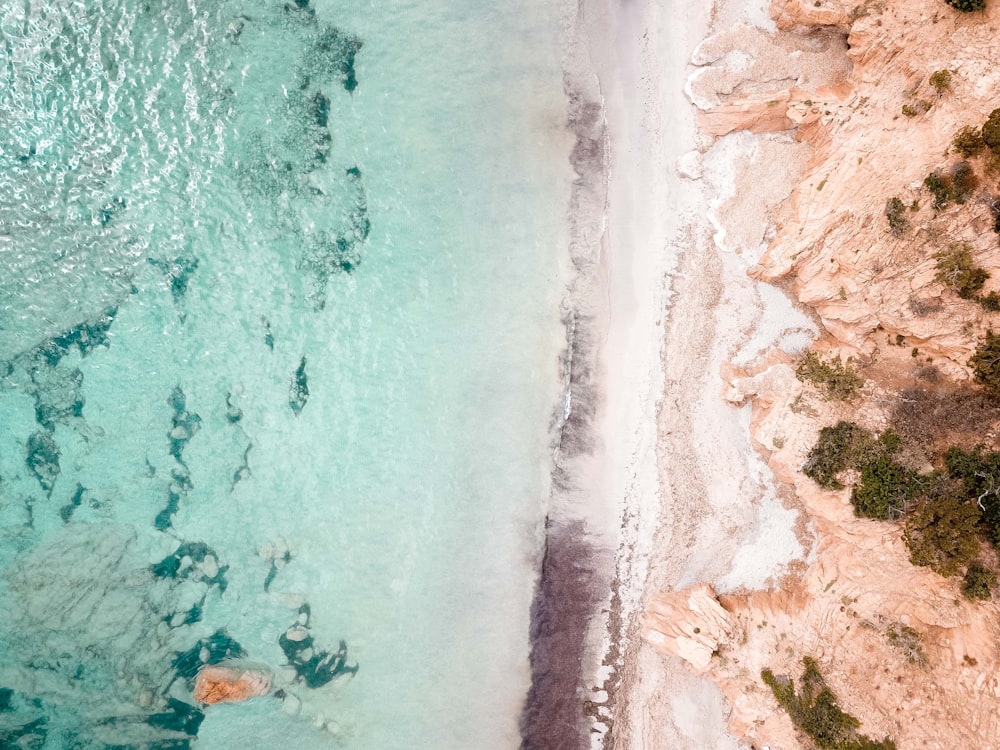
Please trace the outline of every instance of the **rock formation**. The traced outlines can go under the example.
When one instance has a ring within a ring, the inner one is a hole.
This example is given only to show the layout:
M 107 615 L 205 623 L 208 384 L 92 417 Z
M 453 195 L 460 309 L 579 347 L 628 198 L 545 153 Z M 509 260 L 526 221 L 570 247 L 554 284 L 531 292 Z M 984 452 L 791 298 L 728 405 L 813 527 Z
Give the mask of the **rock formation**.
M 253 697 L 267 695 L 271 688 L 271 677 L 261 670 L 231 666 L 218 665 L 204 667 L 197 675 L 195 683 L 194 698 L 197 702 L 209 704 L 233 702 L 240 702 Z
M 864 732 L 873 737 L 892 736 L 900 747 L 989 747 L 1000 737 L 1000 716 L 985 707 L 1000 699 L 1000 659 L 994 644 L 1000 639 L 1000 608 L 994 602 L 970 603 L 960 595 L 958 582 L 911 564 L 898 524 L 855 518 L 847 489 L 835 492 L 820 489 L 799 471 L 820 427 L 846 415 L 850 407 L 824 400 L 818 392 L 795 381 L 790 365 L 777 362 L 751 377 L 732 374 L 728 395 L 734 400 L 754 399 L 752 431 L 755 442 L 764 449 L 777 476 L 792 483 L 818 538 L 813 560 L 802 576 L 789 577 L 773 590 L 717 596 L 706 583 L 687 590 L 654 595 L 643 618 L 643 636 L 659 651 L 686 659 L 694 670 L 707 673 L 720 685 L 733 707 L 729 725 L 737 736 L 775 750 L 801 748 L 789 719 L 759 678 L 762 669 L 797 677 L 802 655 L 814 656 L 844 709 L 861 720 Z M 849 416 L 873 427 L 881 424 L 886 416 L 870 403 Z
M 969 158 L 980 184 L 963 202 L 934 207 L 923 179 L 934 170 L 946 175 L 963 157 L 952 146 L 953 135 L 964 125 L 979 126 L 999 103 L 1000 4 L 992 3 L 985 13 L 957 13 L 940 0 L 844 2 L 840 0 L 772 0 L 776 34 L 742 27 L 706 40 L 693 55 L 699 71 L 688 86 L 704 133 L 715 136 L 735 131 L 788 132 L 813 151 L 797 190 L 773 215 L 778 228 L 750 275 L 782 286 L 818 317 L 825 331 L 816 347 L 853 356 L 867 381 L 861 398 L 849 403 L 830 402 L 795 378 L 790 356 L 775 352 L 750 369 L 726 371 L 726 397 L 734 403 L 753 403 L 752 438 L 779 480 L 793 487 L 814 543 L 806 569 L 766 591 L 717 596 L 708 585 L 652 596 L 643 619 L 643 635 L 656 649 L 682 658 L 717 681 L 732 705 L 731 727 L 737 738 L 786 750 L 802 747 L 789 718 L 760 679 L 761 669 L 797 677 L 802 655 L 814 656 L 843 708 L 859 719 L 867 736 L 893 738 L 899 748 L 996 747 L 1000 742 L 1000 661 L 995 645 L 1000 637 L 1000 609 L 995 602 L 971 603 L 960 595 L 959 582 L 911 564 L 899 524 L 855 518 L 847 490 L 823 491 L 800 471 L 821 427 L 848 418 L 875 432 L 888 427 L 903 389 L 919 387 L 948 393 L 969 380 L 968 359 L 987 328 L 1000 329 L 999 315 L 937 282 L 936 254 L 965 242 L 976 264 L 993 274 L 982 292 L 1000 290 L 1000 243 L 994 230 L 999 179 L 984 155 Z M 894 196 L 906 207 L 900 232 L 890 229 L 885 208 Z M 991 426 L 967 437 L 996 449 L 996 418 Z M 928 78 L 940 69 L 951 72 L 950 86 L 935 88 Z M 995 564 L 996 553 L 984 544 L 982 556 Z

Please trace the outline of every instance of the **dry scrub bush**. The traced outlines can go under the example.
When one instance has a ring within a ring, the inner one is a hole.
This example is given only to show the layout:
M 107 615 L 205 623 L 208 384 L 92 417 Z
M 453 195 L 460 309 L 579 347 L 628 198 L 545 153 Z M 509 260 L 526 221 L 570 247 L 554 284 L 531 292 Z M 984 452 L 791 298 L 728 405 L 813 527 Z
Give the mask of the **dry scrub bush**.
M 896 237 L 901 237 L 911 225 L 905 215 L 906 207 L 898 197 L 892 197 L 886 204 L 885 212 L 889 225 L 891 234 Z
M 950 71 L 946 69 L 933 72 L 929 78 L 930 85 L 935 88 L 939 95 L 950 89 L 951 85 L 952 75 Z
M 824 389 L 828 400 L 847 400 L 856 396 L 864 384 L 864 380 L 850 365 L 842 363 L 838 357 L 822 358 L 817 352 L 809 351 L 802 357 L 796 368 L 796 378 L 802 382 L 809 382 Z
M 955 575 L 978 555 L 980 546 L 978 532 L 981 510 L 976 504 L 965 499 L 962 482 L 939 476 L 916 507 L 906 518 L 904 525 L 904 539 L 910 551 L 910 561 L 915 565 L 929 567 L 946 578 Z
M 976 265 L 973 260 L 970 245 L 963 243 L 954 243 L 948 251 L 939 252 L 935 254 L 937 272 L 934 280 L 953 290 L 963 299 L 975 300 L 990 275 L 986 270 Z
M 1000 398 L 1000 336 L 995 335 L 992 330 L 988 330 L 984 338 L 977 347 L 974 354 L 967 364 L 972 368 L 975 382 L 983 386 L 985 391 L 992 396 Z
M 962 592 L 966 599 L 973 601 L 984 601 L 991 599 L 992 588 L 996 586 L 997 576 L 995 572 L 987 568 L 978 562 L 973 562 L 969 566 L 963 579 Z
M 916 387 L 903 390 L 893 407 L 890 417 L 891 428 L 903 438 L 904 443 L 927 453 L 931 456 L 941 454 L 948 446 L 956 444 L 974 444 L 981 441 L 1000 421 L 1000 413 L 995 402 L 981 391 L 971 388 L 944 389 Z
M 979 128 L 972 126 L 965 126 L 955 133 L 952 143 L 953 147 L 963 156 L 967 158 L 973 156 L 977 155 L 986 147 Z

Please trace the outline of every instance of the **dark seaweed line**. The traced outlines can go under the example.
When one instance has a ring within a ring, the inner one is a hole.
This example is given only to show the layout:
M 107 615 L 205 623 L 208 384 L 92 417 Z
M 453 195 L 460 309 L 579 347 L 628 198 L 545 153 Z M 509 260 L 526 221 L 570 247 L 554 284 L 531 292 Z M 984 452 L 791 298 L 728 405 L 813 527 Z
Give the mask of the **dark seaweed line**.
M 583 668 L 591 622 L 610 601 L 613 607 L 618 599 L 601 550 L 589 541 L 583 521 L 557 519 L 546 517 L 544 550 L 530 615 L 530 651 L 531 683 L 520 721 L 521 750 L 584 750 L 589 748 L 597 707 L 585 695 L 586 677 Z M 568 410 L 556 416 L 551 478 L 553 495 L 575 492 L 572 465 L 574 458 L 590 456 L 595 448 L 594 423 L 599 397 L 598 338 L 593 329 L 600 322 L 576 309 L 564 318 L 567 346 L 561 362 Z M 584 239 L 595 235 L 584 230 L 598 217 L 582 215 L 590 197 L 598 195 L 605 206 L 608 180 L 607 139 L 603 105 L 567 82 L 569 126 L 577 138 L 569 158 L 577 176 L 573 183 L 570 210 L 572 254 L 583 252 L 599 258 L 601 240 Z M 588 273 L 589 263 L 576 264 L 581 277 Z M 612 653 L 617 654 L 616 633 L 609 633 L 613 640 Z M 589 287 L 593 280 L 583 277 L 582 286 Z M 599 721 L 611 724 L 606 715 Z

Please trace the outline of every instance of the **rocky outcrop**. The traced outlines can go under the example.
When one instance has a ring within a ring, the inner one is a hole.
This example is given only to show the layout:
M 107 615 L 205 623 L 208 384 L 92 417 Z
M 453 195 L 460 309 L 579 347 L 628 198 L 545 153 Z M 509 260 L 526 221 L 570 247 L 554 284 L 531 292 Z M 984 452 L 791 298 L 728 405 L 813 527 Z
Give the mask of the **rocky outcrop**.
M 994 644 L 1000 639 L 1000 608 L 993 602 L 971 604 L 960 595 L 957 582 L 911 564 L 897 524 L 854 518 L 848 490 L 825 492 L 798 471 L 822 426 L 847 415 L 872 428 L 884 425 L 885 416 L 878 406 L 885 393 L 873 393 L 852 415 L 844 405 L 825 401 L 817 391 L 796 381 L 790 364 L 772 361 L 753 374 L 730 370 L 727 395 L 734 403 L 753 402 L 752 434 L 778 477 L 793 484 L 817 537 L 815 552 L 805 572 L 768 591 L 716 596 L 708 584 L 653 596 L 643 618 L 644 636 L 657 650 L 686 659 L 697 672 L 706 672 L 719 684 L 731 705 L 730 728 L 737 736 L 758 746 L 790 749 L 799 747 L 791 722 L 759 678 L 763 668 L 794 677 L 801 673 L 801 656 L 814 656 L 844 709 L 862 721 L 862 731 L 872 737 L 894 737 L 898 747 L 992 747 L 1000 737 L 1000 716 L 983 707 L 1000 698 L 1000 659 Z
M 271 677 L 262 670 L 232 666 L 205 666 L 198 674 L 195 681 L 194 699 L 199 702 L 209 704 L 233 702 L 241 702 L 253 697 L 267 695 L 271 688 Z
M 717 136 L 739 130 L 789 133 L 814 147 L 811 163 L 799 186 L 784 208 L 777 234 L 751 275 L 767 282 L 789 281 L 797 300 L 815 310 L 828 332 L 851 351 L 872 353 L 889 337 L 936 359 L 948 375 L 965 377 L 965 364 L 982 332 L 995 323 L 988 312 L 936 284 L 934 254 L 957 242 L 968 242 L 978 265 L 1000 272 L 1000 246 L 993 231 L 995 194 L 981 157 L 971 161 L 984 182 L 964 204 L 935 209 L 922 181 L 932 170 L 949 170 L 961 157 L 950 148 L 953 134 L 964 125 L 980 125 L 999 102 L 1000 72 L 992 63 L 1000 52 L 996 31 L 1000 18 L 1000 5 L 982 14 L 960 14 L 936 0 L 909 0 L 905 3 L 774 0 L 771 10 L 780 31 L 774 34 L 742 26 L 708 38 L 694 52 L 692 62 L 698 66 L 687 87 L 704 133 Z M 907 230 L 892 234 L 885 216 L 886 201 L 895 196 L 905 204 Z M 951 87 L 940 92 L 928 82 L 932 72 L 950 70 Z M 1000 288 L 991 281 L 986 292 Z
M 706 670 L 721 643 L 728 640 L 730 628 L 729 615 L 718 602 L 711 586 L 705 583 L 701 583 L 689 589 L 679 592 L 664 592 L 654 595 L 642 617 L 642 635 L 658 650 L 685 659 L 698 673 Z
M 838 0 L 827 0 L 818 3 L 813 0 L 772 0 L 769 12 L 780 30 L 809 30 L 819 27 L 834 27 L 846 33 L 853 19 L 860 14 L 866 12 L 872 3 L 863 4 L 839 2 Z
M 739 130 L 789 133 L 812 152 L 795 192 L 773 215 L 774 230 L 750 275 L 759 280 L 784 285 L 825 327 L 818 348 L 853 357 L 868 381 L 860 398 L 848 404 L 830 402 L 795 378 L 792 357 L 777 351 L 747 369 L 727 368 L 725 397 L 733 404 L 752 403 L 751 437 L 777 478 L 791 487 L 802 510 L 802 531 L 815 540 L 803 568 L 770 590 L 717 596 L 708 585 L 652 596 L 643 619 L 643 637 L 659 651 L 680 657 L 718 682 L 732 706 L 731 730 L 752 745 L 788 749 L 801 747 L 789 719 L 759 678 L 762 669 L 797 677 L 803 655 L 813 656 L 844 709 L 858 717 L 867 736 L 894 738 L 899 748 L 996 747 L 1000 741 L 1000 723 L 995 708 L 1000 697 L 1000 606 L 993 602 L 971 604 L 960 595 L 959 582 L 912 565 L 898 524 L 855 518 L 848 491 L 823 491 L 800 471 L 821 427 L 848 418 L 875 432 L 888 428 L 904 388 L 949 390 L 969 377 L 967 362 L 984 330 L 1000 327 L 996 315 L 938 283 L 935 254 L 966 243 L 976 264 L 993 274 L 983 292 L 1000 291 L 1000 244 L 994 231 L 1000 186 L 980 155 L 969 160 L 982 182 L 964 202 L 934 207 L 923 181 L 930 171 L 949 171 L 961 158 L 950 144 L 959 127 L 981 124 L 999 103 L 1000 4 L 992 3 L 985 13 L 960 14 L 938 0 L 842 2 L 838 0 L 772 0 L 778 33 L 736 27 L 705 41 L 694 53 L 695 74 L 687 86 L 704 133 L 715 136 Z M 726 249 L 757 259 L 759 234 L 728 232 Z M 893 232 L 885 216 L 888 199 L 896 197 L 906 209 Z M 950 86 L 934 89 L 928 78 L 941 69 L 951 71 Z M 973 437 L 996 446 L 996 424 Z M 996 564 L 996 551 L 983 545 L 983 558 Z M 734 191 L 759 189 L 751 181 Z
M 820 120 L 850 95 L 850 86 L 847 79 L 851 67 L 843 34 L 820 32 L 804 43 L 800 35 L 789 33 L 769 34 L 755 27 L 738 26 L 707 39 L 696 48 L 691 62 L 698 67 L 687 83 L 687 93 L 698 109 L 698 128 L 709 135 L 720 135 L 744 129 L 760 132 L 785 131 Z
M 978 338 L 992 322 L 988 312 L 936 284 L 934 254 L 959 241 L 971 245 L 976 263 L 995 273 L 1000 267 L 1000 250 L 994 232 L 989 177 L 965 204 L 935 209 L 921 181 L 934 169 L 946 170 L 963 158 L 950 149 L 953 134 L 963 125 L 980 125 L 996 104 L 1000 73 L 992 63 L 1000 49 L 995 30 L 1000 17 L 1000 7 L 992 7 L 988 14 L 959 14 L 933 0 L 910 0 L 904 3 L 867 3 L 850 16 L 847 56 L 852 63 L 848 94 L 841 106 L 798 134 L 816 146 L 812 164 L 789 203 L 792 213 L 752 274 L 765 281 L 790 280 L 796 297 L 818 313 L 827 331 L 850 349 L 869 353 L 902 335 L 904 344 L 936 359 L 949 374 L 960 377 Z M 779 25 L 825 23 L 802 11 L 810 3 L 777 2 Z M 892 196 L 905 203 L 908 228 L 896 236 L 889 229 L 884 208 Z M 952 73 L 950 90 L 939 92 L 928 83 L 931 73 L 946 69 Z M 985 175 L 982 163 L 972 160 L 978 174 Z

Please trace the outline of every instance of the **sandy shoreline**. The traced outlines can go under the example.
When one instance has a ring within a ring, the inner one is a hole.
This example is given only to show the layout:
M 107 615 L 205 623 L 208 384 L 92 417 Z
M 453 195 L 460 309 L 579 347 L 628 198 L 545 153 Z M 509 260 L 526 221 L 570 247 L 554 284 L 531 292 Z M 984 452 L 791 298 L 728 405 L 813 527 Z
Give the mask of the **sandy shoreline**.
M 713 139 L 698 132 L 688 83 L 696 71 L 691 57 L 705 38 L 740 24 L 770 25 L 765 2 L 741 0 L 693 9 L 680 1 L 613 4 L 608 0 L 585 0 L 566 9 L 566 87 L 570 102 L 570 126 L 576 136 L 570 246 L 574 274 L 567 296 L 566 408 L 557 435 L 545 557 L 532 614 L 532 690 L 522 724 L 523 748 L 581 748 L 731 750 L 739 744 L 727 730 L 728 706 L 712 681 L 689 672 L 679 660 L 662 657 L 639 638 L 639 617 L 651 594 L 709 580 L 720 592 L 762 587 L 807 552 L 796 535 L 797 513 L 785 507 L 771 476 L 749 440 L 749 408 L 735 408 L 724 401 L 721 371 L 728 362 L 749 363 L 775 345 L 793 351 L 808 345 L 813 327 L 778 290 L 751 280 L 746 273 L 764 247 L 770 226 L 769 206 L 785 198 L 794 185 L 790 139 L 740 134 Z
M 789 346 L 806 344 L 809 325 L 781 295 L 774 295 L 745 276 L 759 249 L 739 236 L 725 243 L 726 229 L 746 229 L 762 243 L 769 219 L 763 205 L 757 215 L 737 210 L 728 216 L 719 194 L 735 190 L 737 161 L 747 161 L 744 171 L 753 170 L 755 145 L 730 136 L 714 143 L 697 132 L 693 106 L 684 92 L 692 71 L 691 54 L 707 35 L 738 22 L 768 24 L 766 4 L 745 1 L 695 9 L 676 0 L 668 4 L 645 3 L 608 8 L 607 2 L 584 2 L 582 26 L 603 99 L 609 147 L 608 188 L 604 238 L 607 301 L 606 336 L 600 351 L 605 396 L 595 424 L 604 444 L 604 500 L 618 515 L 613 615 L 602 620 L 606 656 L 593 686 L 602 691 L 612 687 L 613 727 L 603 747 L 685 750 L 738 747 L 726 728 L 728 708 L 714 683 L 688 673 L 680 662 L 660 657 L 638 638 L 638 616 L 650 594 L 708 579 L 721 591 L 760 586 L 803 552 L 795 536 L 796 514 L 782 505 L 768 471 L 749 442 L 749 412 L 723 402 L 720 369 L 732 359 L 750 360 L 785 337 Z M 687 179 L 678 175 L 678 161 L 695 171 Z M 776 185 L 779 200 L 786 186 Z

